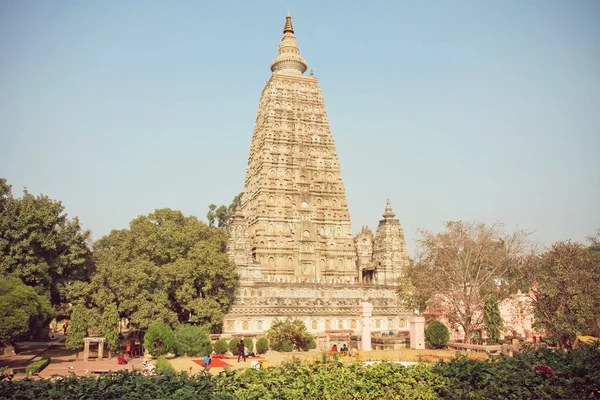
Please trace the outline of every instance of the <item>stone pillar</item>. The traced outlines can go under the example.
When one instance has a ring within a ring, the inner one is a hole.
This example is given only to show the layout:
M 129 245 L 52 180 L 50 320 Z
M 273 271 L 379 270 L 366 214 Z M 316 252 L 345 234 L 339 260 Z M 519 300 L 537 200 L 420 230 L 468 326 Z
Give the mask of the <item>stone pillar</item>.
M 103 359 L 104 343 L 104 338 L 100 338 L 98 341 L 98 360 L 102 360 Z
M 90 343 L 89 340 L 85 339 L 84 340 L 84 350 L 83 361 L 87 362 L 88 360 L 89 362 L 89 347 Z
M 410 349 L 425 349 L 425 335 L 424 331 L 425 319 L 424 317 L 416 316 L 409 317 L 410 330 Z
M 372 351 L 371 342 L 371 318 L 373 307 L 371 303 L 365 302 L 361 303 L 359 307 L 361 319 L 361 335 L 362 349 L 360 350 L 367 351 Z

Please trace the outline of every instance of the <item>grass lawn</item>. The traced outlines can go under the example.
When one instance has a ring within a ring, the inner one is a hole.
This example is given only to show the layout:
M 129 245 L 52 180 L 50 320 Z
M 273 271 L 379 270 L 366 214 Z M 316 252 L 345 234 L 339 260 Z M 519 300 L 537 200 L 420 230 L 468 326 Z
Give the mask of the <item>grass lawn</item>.
M 464 354 L 473 359 L 488 359 L 488 354 L 477 352 L 460 352 L 453 350 L 441 350 L 427 349 L 423 350 L 405 349 L 399 349 L 397 350 L 374 350 L 370 352 L 361 351 L 355 356 L 342 356 L 338 353 L 340 361 L 348 364 L 352 363 L 368 361 L 412 361 L 419 362 L 434 363 L 441 359 L 449 360 L 455 357 L 457 353 Z M 286 362 L 297 361 L 310 363 L 321 362 L 323 357 L 323 352 L 312 350 L 307 352 L 301 352 L 285 353 L 273 352 L 263 356 L 270 366 L 276 366 Z M 192 361 L 201 357 L 177 357 L 168 360 L 176 371 L 186 371 L 194 373 L 201 372 L 204 368 Z M 234 370 L 250 367 L 253 360 L 249 358 L 246 362 L 237 363 L 237 360 L 231 359 L 225 360 L 231 365 L 228 367 Z M 218 374 L 224 368 L 209 368 L 210 374 Z M 328 361 L 332 361 L 334 353 L 324 352 Z

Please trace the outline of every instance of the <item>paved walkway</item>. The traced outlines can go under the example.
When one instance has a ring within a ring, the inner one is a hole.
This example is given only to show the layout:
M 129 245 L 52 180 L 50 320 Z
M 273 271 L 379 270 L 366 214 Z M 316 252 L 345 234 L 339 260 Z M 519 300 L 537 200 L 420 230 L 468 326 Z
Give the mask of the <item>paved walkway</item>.
M 118 365 L 116 354 L 109 360 L 107 356 L 101 360 L 96 359 L 92 359 L 88 361 L 83 361 L 83 351 L 79 353 L 80 361 L 76 361 L 76 352 L 59 347 L 53 347 L 43 354 L 43 357 L 50 357 L 51 362 L 45 369 L 40 372 L 39 377 L 46 378 L 56 375 L 67 376 L 71 374 L 87 376 L 107 373 L 111 371 L 126 370 L 141 370 L 144 359 L 140 357 L 129 359 L 128 364 Z

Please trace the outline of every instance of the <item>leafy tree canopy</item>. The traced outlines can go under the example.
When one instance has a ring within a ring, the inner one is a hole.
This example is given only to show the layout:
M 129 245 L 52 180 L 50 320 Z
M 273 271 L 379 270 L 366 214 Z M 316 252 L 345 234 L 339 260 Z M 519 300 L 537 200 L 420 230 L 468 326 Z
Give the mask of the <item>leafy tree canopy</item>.
M 471 341 L 471 333 L 482 326 L 484 311 L 484 298 L 493 293 L 500 302 L 517 289 L 514 284 L 515 271 L 520 267 L 523 254 L 527 245 L 527 233 L 521 230 L 508 234 L 502 231 L 501 225 L 487 225 L 475 222 L 458 222 L 446 222 L 446 229 L 443 233 L 421 232 L 422 237 L 419 241 L 420 255 L 415 265 L 409 267 L 404 278 L 400 280 L 398 295 L 410 307 L 429 312 L 432 316 L 444 317 L 453 328 L 462 327 L 467 341 Z
M 94 243 L 94 255 L 96 271 L 88 285 L 73 286 L 72 296 L 89 308 L 100 308 L 112 302 L 117 303 L 120 316 L 129 318 L 134 327 L 145 328 L 156 322 L 206 324 L 213 329 L 219 329 L 225 312 L 232 303 L 238 279 L 235 267 L 226 254 L 227 235 L 223 230 L 212 228 L 201 222 L 195 216 L 185 217 L 181 212 L 169 209 L 159 209 L 146 216 L 141 216 L 131 221 L 129 229 L 116 230 Z
M 271 348 L 276 351 L 282 351 L 285 343 L 291 343 L 294 348 L 298 350 L 307 351 L 311 340 L 314 340 L 314 336 L 308 332 L 305 324 L 299 320 L 293 320 L 288 318 L 284 321 L 278 319 L 271 328 L 267 332 L 268 341 Z
M 87 244 L 90 236 L 89 231 L 82 231 L 78 219 L 68 219 L 61 202 L 53 200 L 44 195 L 35 196 L 25 190 L 22 198 L 13 197 L 10 186 L 5 179 L 0 178 L 0 274 L 19 277 L 26 285 L 33 287 L 37 293 L 48 296 L 52 304 L 57 305 L 65 302 L 66 286 L 78 281 L 86 281 L 93 269 L 91 252 Z
M 16 277 L 0 278 L 0 343 L 11 343 L 20 339 L 27 339 L 32 335 L 41 334 L 45 334 L 45 329 L 53 316 L 53 310 L 48 299 L 44 296 L 38 295 L 33 288 L 25 285 Z
M 229 206 L 222 205 L 218 207 L 214 204 L 209 204 L 209 210 L 206 214 L 209 226 L 213 227 L 215 226 L 221 228 L 227 228 L 239 204 L 240 204 L 243 192 L 234 197 L 234 198 Z
M 571 348 L 577 336 L 584 332 L 597 321 L 600 304 L 600 266 L 594 245 L 590 248 L 586 248 L 583 244 L 572 242 L 559 242 L 552 245 L 550 249 L 541 255 L 530 257 L 525 270 L 531 282 L 531 294 L 535 319 L 534 327 L 545 331 L 563 348 Z

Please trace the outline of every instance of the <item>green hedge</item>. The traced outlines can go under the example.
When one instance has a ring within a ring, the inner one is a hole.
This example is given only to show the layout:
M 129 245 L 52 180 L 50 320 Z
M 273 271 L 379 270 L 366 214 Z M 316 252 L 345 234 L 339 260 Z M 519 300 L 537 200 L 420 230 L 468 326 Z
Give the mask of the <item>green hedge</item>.
M 226 353 L 228 349 L 228 345 L 226 340 L 224 339 L 218 339 L 214 344 L 214 351 L 218 354 L 224 354 Z
M 450 336 L 448 328 L 441 322 L 437 321 L 431 321 L 427 326 L 425 332 L 426 338 L 430 345 L 434 348 L 445 348 L 449 340 Z
M 228 347 L 229 351 L 235 356 L 239 355 L 239 352 L 237 346 L 239 344 L 240 340 L 237 338 L 232 338 L 229 342 Z
M 126 371 L 98 377 L 65 377 L 61 379 L 17 380 L 0 379 L 0 397 L 24 399 L 131 399 L 161 398 L 178 399 L 440 399 L 527 399 L 600 398 L 600 346 L 582 348 L 568 352 L 536 349 L 527 350 L 512 357 L 498 356 L 485 360 L 470 360 L 464 357 L 431 365 L 421 363 L 413 367 L 403 367 L 394 363 L 384 362 L 368 367 L 357 364 L 330 363 L 324 364 L 289 363 L 275 368 L 224 371 L 214 377 L 205 371 L 193 376 L 185 373 L 150 376 Z
M 50 359 L 48 358 L 43 358 L 39 360 L 34 362 L 27 365 L 26 370 L 27 375 L 39 373 L 42 370 L 50 363 Z
M 267 339 L 263 337 L 262 337 L 258 339 L 256 345 L 256 352 L 259 354 L 264 354 L 267 352 L 269 348 L 269 344 Z
M 175 374 L 175 370 L 174 369 L 168 360 L 163 356 L 159 356 L 156 363 L 156 367 L 157 371 L 161 374 L 169 375 L 173 375 Z

